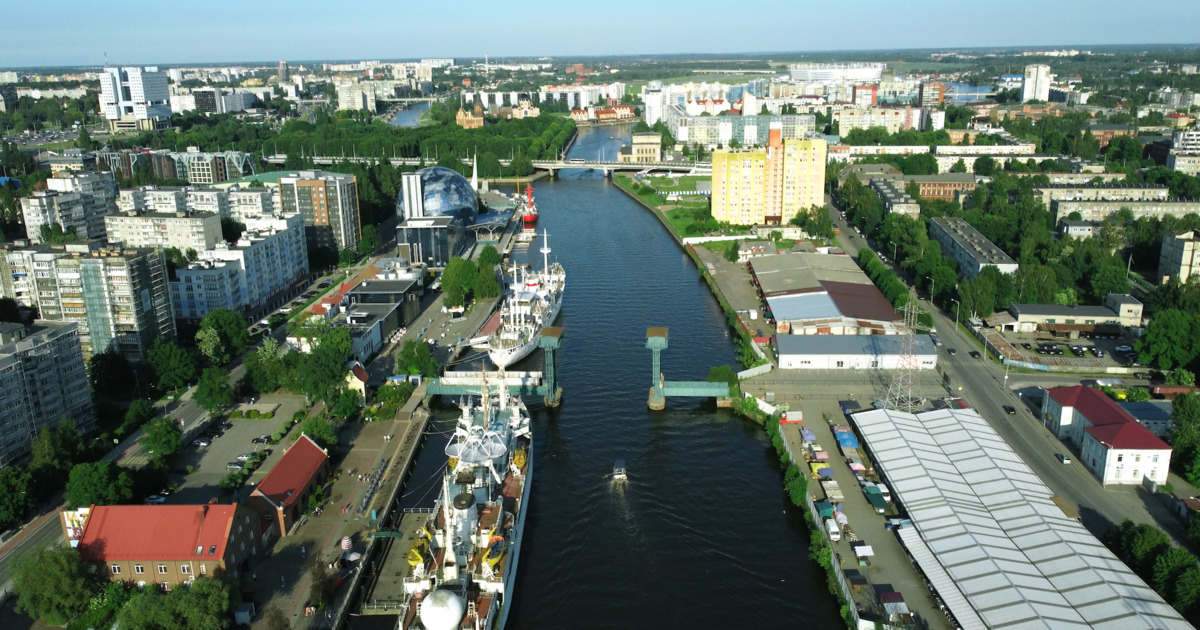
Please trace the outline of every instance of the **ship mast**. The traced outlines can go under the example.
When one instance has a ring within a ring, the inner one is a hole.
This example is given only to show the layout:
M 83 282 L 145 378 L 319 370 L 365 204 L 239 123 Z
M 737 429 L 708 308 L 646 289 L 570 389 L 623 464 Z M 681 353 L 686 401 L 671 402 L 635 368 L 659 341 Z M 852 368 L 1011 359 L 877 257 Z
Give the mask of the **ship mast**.
M 551 250 L 548 244 L 548 233 L 544 228 L 543 233 L 543 246 L 540 250 L 544 257 L 543 273 L 547 273 L 549 269 L 548 262 L 548 255 L 551 251 Z

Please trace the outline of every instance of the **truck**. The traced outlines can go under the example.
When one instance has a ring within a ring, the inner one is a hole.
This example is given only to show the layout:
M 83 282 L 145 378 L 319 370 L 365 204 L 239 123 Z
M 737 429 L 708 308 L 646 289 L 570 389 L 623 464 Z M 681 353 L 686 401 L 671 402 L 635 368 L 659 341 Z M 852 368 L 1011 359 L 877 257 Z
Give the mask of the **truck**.
M 873 484 L 864 486 L 864 492 L 867 499 L 870 504 L 875 511 L 880 514 L 884 514 L 888 509 L 888 503 L 883 499 L 882 494 L 876 485 Z
M 827 518 L 825 521 L 825 528 L 831 542 L 838 542 L 841 538 L 841 531 L 836 521 L 832 518 Z

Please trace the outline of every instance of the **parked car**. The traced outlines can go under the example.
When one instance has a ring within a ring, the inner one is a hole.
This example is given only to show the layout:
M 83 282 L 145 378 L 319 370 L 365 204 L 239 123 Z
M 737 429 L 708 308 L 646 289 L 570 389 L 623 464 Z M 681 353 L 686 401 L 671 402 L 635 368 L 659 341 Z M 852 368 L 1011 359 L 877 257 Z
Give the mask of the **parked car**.
M 1120 345 L 1122 346 L 1117 346 L 1116 345 L 1115 350 L 1121 352 L 1130 352 L 1134 349 L 1130 346 L 1126 345 Z
M 1060 453 L 1056 453 L 1056 458 L 1063 464 L 1071 464 L 1071 459 L 1068 454 Z
M 930 333 L 930 338 L 936 346 L 940 347 L 944 344 L 940 339 L 936 333 Z
M 236 461 L 232 462 L 228 462 L 226 466 L 227 470 L 241 470 L 245 468 L 245 465 L 241 462 Z
M 211 439 L 202 437 L 192 441 L 192 446 L 203 447 L 207 447 L 211 445 Z
M 238 455 L 236 459 L 239 461 L 246 461 L 252 458 L 256 453 L 249 452 Z
M 977 359 L 983 358 L 980 352 L 973 350 L 970 352 L 970 356 Z
M 1032 348 L 1031 344 L 1027 342 L 1021 344 L 1023 348 L 1028 350 Z
M 147 505 L 156 505 L 165 503 L 165 497 L 158 495 L 150 495 L 143 501 Z
M 270 436 L 262 435 L 252 439 L 252 444 L 270 444 Z
M 1135 372 L 1134 375 L 1135 378 L 1146 380 L 1151 380 L 1153 376 L 1149 373 L 1145 372 Z
M 1004 405 L 1003 408 L 1005 412 L 1009 415 L 1013 415 L 1016 414 L 1016 408 L 1010 405 Z

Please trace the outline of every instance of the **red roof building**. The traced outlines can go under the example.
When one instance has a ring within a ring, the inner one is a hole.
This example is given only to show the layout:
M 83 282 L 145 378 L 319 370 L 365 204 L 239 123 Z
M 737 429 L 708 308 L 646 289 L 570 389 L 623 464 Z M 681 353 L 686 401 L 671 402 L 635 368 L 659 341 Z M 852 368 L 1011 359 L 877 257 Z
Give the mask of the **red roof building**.
M 248 503 L 257 512 L 276 520 L 280 536 L 286 536 L 293 523 L 308 509 L 307 500 L 329 477 L 328 453 L 306 435 L 302 436 L 287 450 L 273 468 L 254 490 Z
M 169 589 L 171 585 L 191 581 L 198 575 L 212 576 L 219 570 L 236 577 L 240 565 L 257 551 L 258 520 L 251 511 L 237 505 L 211 503 L 206 505 L 131 505 L 93 506 L 89 509 L 78 548 L 84 559 L 104 566 L 110 580 L 134 581 L 140 584 L 154 583 Z
M 1058 436 L 1079 448 L 1081 462 L 1105 484 L 1137 484 L 1148 478 L 1159 484 L 1166 483 L 1172 448 L 1138 422 L 1124 409 L 1100 390 L 1082 386 L 1050 388 L 1043 402 L 1042 418 L 1048 428 Z

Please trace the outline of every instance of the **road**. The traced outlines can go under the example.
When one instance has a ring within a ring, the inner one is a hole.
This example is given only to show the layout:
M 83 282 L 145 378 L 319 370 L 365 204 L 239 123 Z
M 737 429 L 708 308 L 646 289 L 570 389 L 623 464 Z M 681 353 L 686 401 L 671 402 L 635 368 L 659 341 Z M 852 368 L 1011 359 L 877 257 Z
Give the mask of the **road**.
M 1180 544 L 1187 544 L 1185 532 L 1181 523 L 1167 508 L 1161 497 L 1151 495 L 1139 486 L 1104 486 L 1073 456 L 1074 464 L 1060 464 L 1054 454 L 1069 452 L 1069 448 L 1037 420 L 1043 387 L 1079 384 L 1084 375 L 1056 375 L 1006 374 L 1004 368 L 991 359 L 971 357 L 966 350 L 976 348 L 976 341 L 931 303 L 918 298 L 917 302 L 933 316 L 935 326 L 944 344 L 937 363 L 948 376 L 950 394 L 964 398 L 986 420 L 1046 485 L 1080 514 L 1083 524 L 1095 535 L 1102 536 L 1109 528 L 1127 518 L 1139 523 L 1153 524 L 1163 529 Z M 831 218 L 841 233 L 837 238 L 847 254 L 856 257 L 861 249 L 869 247 L 867 241 L 842 218 L 831 202 Z M 1018 409 L 1017 415 L 1007 415 L 1002 405 L 1010 405 Z M 960 351 L 952 357 L 944 350 L 953 347 Z

